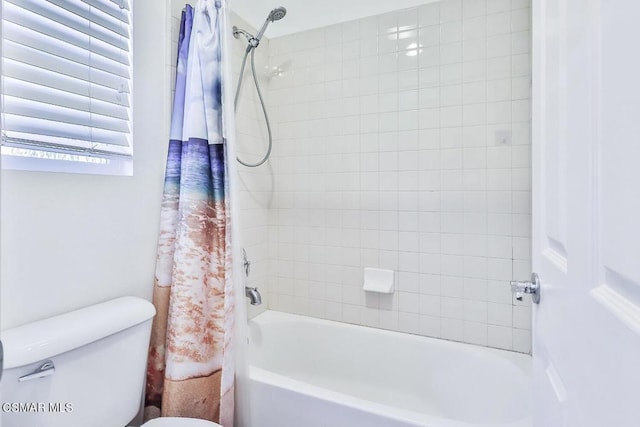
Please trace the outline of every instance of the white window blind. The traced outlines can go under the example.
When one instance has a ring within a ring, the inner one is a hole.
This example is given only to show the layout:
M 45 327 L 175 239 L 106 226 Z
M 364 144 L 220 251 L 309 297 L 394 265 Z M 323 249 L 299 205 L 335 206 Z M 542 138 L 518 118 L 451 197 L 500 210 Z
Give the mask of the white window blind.
M 62 160 L 107 163 L 115 159 L 130 159 L 132 155 L 131 132 L 131 83 L 132 79 L 131 36 L 131 0 L 2 0 L 2 119 L 2 153 L 14 156 L 38 157 L 50 160 Z

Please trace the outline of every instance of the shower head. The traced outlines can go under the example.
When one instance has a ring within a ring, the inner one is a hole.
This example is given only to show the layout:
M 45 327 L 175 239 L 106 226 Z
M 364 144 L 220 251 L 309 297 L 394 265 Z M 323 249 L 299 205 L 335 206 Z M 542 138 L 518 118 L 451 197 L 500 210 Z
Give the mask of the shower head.
M 258 33 L 255 37 L 256 41 L 260 41 L 269 23 L 282 19 L 286 15 L 287 11 L 284 7 L 279 7 L 272 10 L 269 14 L 262 27 Z
M 272 10 L 269 15 L 269 19 L 273 22 L 282 19 L 286 15 L 287 11 L 284 7 L 279 7 L 277 8 Z

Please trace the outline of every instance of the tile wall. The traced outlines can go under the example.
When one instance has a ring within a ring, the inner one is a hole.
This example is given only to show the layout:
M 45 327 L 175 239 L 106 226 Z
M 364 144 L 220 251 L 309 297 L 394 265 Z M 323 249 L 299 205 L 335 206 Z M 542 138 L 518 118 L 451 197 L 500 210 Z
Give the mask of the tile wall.
M 271 165 L 257 171 L 246 171 L 241 178 L 252 191 L 244 191 L 242 202 L 246 244 L 256 259 L 257 279 L 266 277 L 265 258 L 269 258 L 268 307 L 272 309 L 524 352 L 530 352 L 530 304 L 513 301 L 507 281 L 526 278 L 530 275 L 530 80 L 530 0 L 445 0 L 409 9 L 273 39 L 269 44 L 269 67 L 262 70 L 268 81 L 268 102 L 274 124 L 275 144 Z M 387 268 L 396 271 L 396 292 L 391 295 L 375 295 L 362 292 L 363 267 Z M 251 112 L 237 118 L 241 150 L 258 144 L 260 130 Z

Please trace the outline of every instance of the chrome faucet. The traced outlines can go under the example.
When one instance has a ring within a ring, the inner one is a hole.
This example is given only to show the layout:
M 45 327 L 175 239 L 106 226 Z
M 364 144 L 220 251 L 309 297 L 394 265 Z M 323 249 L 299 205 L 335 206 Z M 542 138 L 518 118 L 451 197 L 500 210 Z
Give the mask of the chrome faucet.
M 261 300 L 261 295 L 259 291 L 256 287 L 251 287 L 245 286 L 245 296 L 250 299 L 250 304 L 253 305 L 260 305 L 262 301 Z
M 539 277 L 536 273 L 532 273 L 531 277 L 531 281 L 510 281 L 511 292 L 515 295 L 517 301 L 523 301 L 524 294 L 531 294 L 533 303 L 539 304 L 540 300 L 540 291 L 541 289 Z

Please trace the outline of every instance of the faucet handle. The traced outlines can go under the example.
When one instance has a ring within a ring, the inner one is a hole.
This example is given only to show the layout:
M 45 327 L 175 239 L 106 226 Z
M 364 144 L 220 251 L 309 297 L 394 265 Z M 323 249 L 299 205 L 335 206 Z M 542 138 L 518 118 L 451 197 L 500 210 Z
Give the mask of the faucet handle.
M 248 279 L 248 277 L 250 273 L 250 267 L 251 263 L 248 259 L 248 257 L 245 249 L 243 247 L 242 251 L 243 255 L 243 266 L 245 273 L 245 275 Z

